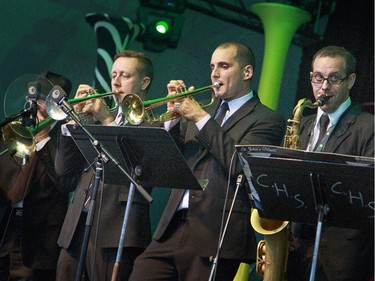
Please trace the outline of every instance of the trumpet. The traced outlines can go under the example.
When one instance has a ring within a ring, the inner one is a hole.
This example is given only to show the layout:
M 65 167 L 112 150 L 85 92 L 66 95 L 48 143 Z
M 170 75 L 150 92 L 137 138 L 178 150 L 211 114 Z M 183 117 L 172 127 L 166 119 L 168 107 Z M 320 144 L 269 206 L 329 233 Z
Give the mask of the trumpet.
M 152 114 L 151 109 L 165 104 L 171 100 L 182 99 L 180 98 L 190 97 L 195 94 L 202 93 L 206 91 L 211 91 L 211 99 L 209 103 L 205 104 L 201 104 L 201 108 L 206 108 L 212 105 L 214 101 L 215 97 L 215 90 L 213 89 L 220 87 L 219 83 L 215 82 L 213 85 L 207 86 L 190 91 L 185 91 L 177 94 L 173 96 L 169 96 L 146 101 L 142 101 L 142 100 L 138 95 L 134 94 L 130 94 L 125 96 L 121 105 L 123 110 L 124 116 L 129 123 L 133 125 L 138 125 L 145 121 L 150 124 L 155 123 L 160 123 L 177 118 L 179 115 L 175 113 L 171 112 L 166 112 L 156 117 Z
M 56 121 L 49 117 L 44 120 L 38 124 L 36 128 L 30 128 L 26 127 L 19 121 L 13 121 L 3 127 L 2 135 L 4 143 L 7 148 L 1 152 L 0 151 L 0 156 L 7 152 L 11 150 L 15 151 L 15 156 L 22 158 L 35 152 L 36 147 L 35 136 L 36 135 L 48 127 L 53 128 L 56 123 Z
M 46 108 L 48 115 L 54 119 L 55 120 L 62 120 L 68 117 L 66 113 L 56 104 L 52 96 L 51 92 L 46 98 L 45 102 L 46 104 Z M 71 104 L 76 104 L 90 100 L 98 98 L 102 98 L 107 97 L 113 95 L 117 95 L 120 93 L 117 91 L 113 91 L 115 92 L 99 93 L 90 94 L 84 97 L 80 97 L 71 99 L 68 99 L 67 102 Z M 118 109 L 118 104 L 117 99 L 113 99 L 115 100 L 114 105 L 108 110 L 113 111 Z M 81 113 L 80 117 L 85 117 Z

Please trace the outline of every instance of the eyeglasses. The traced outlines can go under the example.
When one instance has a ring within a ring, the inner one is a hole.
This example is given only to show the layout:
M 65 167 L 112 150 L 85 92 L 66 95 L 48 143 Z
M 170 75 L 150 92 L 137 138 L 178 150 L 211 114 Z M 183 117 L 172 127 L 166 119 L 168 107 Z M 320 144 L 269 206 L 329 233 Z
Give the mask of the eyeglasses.
M 322 85 L 326 79 L 330 85 L 338 85 L 342 82 L 348 78 L 348 76 L 345 77 L 340 79 L 337 75 L 331 75 L 326 78 L 321 75 L 322 74 L 316 73 L 314 73 L 310 75 L 310 79 L 312 83 Z

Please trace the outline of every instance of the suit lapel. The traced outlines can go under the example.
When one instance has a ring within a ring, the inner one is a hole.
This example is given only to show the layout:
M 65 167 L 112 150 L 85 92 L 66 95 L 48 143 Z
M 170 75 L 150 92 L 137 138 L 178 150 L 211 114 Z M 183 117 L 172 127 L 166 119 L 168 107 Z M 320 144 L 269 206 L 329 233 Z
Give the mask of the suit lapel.
M 347 129 L 355 122 L 355 119 L 358 113 L 357 113 L 355 108 L 350 107 L 341 117 L 338 123 L 334 129 L 323 151 L 327 151 L 334 152 L 340 147 L 341 143 L 350 136 L 351 132 L 351 131 Z
M 253 98 L 248 101 L 237 110 L 233 115 L 229 117 L 227 121 L 224 123 L 223 128 L 225 131 L 229 131 L 235 124 L 253 111 L 255 106 L 259 103 L 259 100 L 257 96 L 254 96 Z
M 312 134 L 314 127 L 314 121 L 316 117 L 316 115 L 312 115 L 314 116 L 310 116 L 306 117 L 306 119 L 302 127 L 301 128 L 300 135 L 301 149 L 307 149 L 308 144 Z M 304 131 L 307 130 L 307 131 L 305 134 Z
M 338 123 L 332 132 L 330 137 L 327 142 L 323 150 L 323 151 L 335 152 L 343 141 L 352 133 L 348 129 L 355 121 L 356 116 L 357 116 L 361 110 L 354 106 L 351 106 L 341 117 Z M 301 148 L 306 149 L 310 139 L 310 137 L 314 128 L 314 122 L 316 117 L 316 113 L 314 115 L 306 117 L 305 122 L 301 130 Z M 304 130 L 307 130 L 307 133 L 304 133 Z
M 242 119 L 253 111 L 255 106 L 260 102 L 257 96 L 255 96 L 250 100 L 248 101 L 237 110 L 234 114 L 229 117 L 222 127 L 224 131 L 228 132 L 234 125 Z M 190 157 L 188 161 L 189 166 L 192 170 L 196 166 L 198 162 L 202 159 L 208 154 L 208 150 L 204 149 L 197 157 Z M 206 110 L 213 118 L 216 111 L 219 107 L 221 103 L 221 100 L 216 100 L 213 106 L 210 107 L 210 110 Z M 194 136 L 199 133 L 195 125 L 190 123 L 190 129 L 194 131 L 189 132 L 189 136 Z

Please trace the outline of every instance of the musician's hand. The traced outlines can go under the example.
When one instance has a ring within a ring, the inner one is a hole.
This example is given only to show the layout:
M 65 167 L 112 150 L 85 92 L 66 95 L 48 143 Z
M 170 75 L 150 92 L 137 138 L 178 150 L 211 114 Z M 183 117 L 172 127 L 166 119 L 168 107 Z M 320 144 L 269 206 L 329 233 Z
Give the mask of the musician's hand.
M 199 121 L 205 117 L 208 113 L 203 109 L 202 108 L 200 104 L 192 98 L 186 97 L 188 98 L 184 98 L 177 109 L 174 109 L 174 113 L 175 112 L 184 117 L 188 120 L 195 122 L 195 123 Z
M 170 100 L 167 104 L 168 111 L 178 114 L 193 122 L 198 122 L 207 115 L 207 112 L 203 110 L 201 106 L 194 99 L 192 95 L 187 95 L 182 98 L 175 100 Z M 189 91 L 189 92 L 194 90 L 194 87 L 192 86 L 187 89 L 186 88 L 184 81 L 180 80 L 171 80 L 167 86 L 168 90 L 168 96 L 172 96 L 184 92 Z
M 173 96 L 187 91 L 191 91 L 195 88 L 192 86 L 188 88 L 190 89 L 187 89 L 185 84 L 183 80 L 171 80 L 167 85 L 168 93 L 168 97 Z M 171 112 L 176 112 L 181 105 L 183 99 L 178 99 L 174 100 L 170 100 L 167 104 L 167 110 Z
M 97 121 L 104 125 L 108 124 L 114 121 L 114 119 L 111 114 L 109 110 L 109 108 L 103 98 L 97 98 L 88 101 L 83 109 L 84 112 L 88 112 L 94 116 Z
M 89 99 L 83 102 L 75 104 L 74 108 L 76 112 L 82 112 L 86 115 L 90 115 L 94 116 L 97 121 L 104 125 L 108 124 L 114 121 L 114 119 L 111 115 L 108 107 L 103 98 L 96 98 L 94 99 Z M 75 98 L 90 96 L 90 94 L 96 94 L 95 90 L 90 85 L 82 84 L 78 87 Z M 87 118 L 87 116 L 82 116 L 82 118 Z
M 94 88 L 93 88 L 90 86 L 85 84 L 81 84 L 78 88 L 75 95 L 75 98 L 80 98 L 88 96 L 89 94 L 94 92 Z M 73 105 L 75 112 L 83 112 L 83 109 L 88 101 L 84 102 L 76 103 Z

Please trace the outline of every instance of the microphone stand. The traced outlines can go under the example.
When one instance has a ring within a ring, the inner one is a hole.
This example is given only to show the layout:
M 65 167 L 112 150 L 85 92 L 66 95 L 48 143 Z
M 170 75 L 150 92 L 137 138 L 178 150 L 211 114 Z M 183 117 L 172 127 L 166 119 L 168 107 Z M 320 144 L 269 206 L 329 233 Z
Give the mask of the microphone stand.
M 76 281 L 80 281 L 82 277 L 83 267 L 85 261 L 88 243 L 95 211 L 95 207 L 96 195 L 102 173 L 103 165 L 103 161 L 107 163 L 110 159 L 131 182 L 126 209 L 125 218 L 129 214 L 135 187 L 141 193 L 148 202 L 152 202 L 153 200 L 146 190 L 140 185 L 129 175 L 116 158 L 112 156 L 110 152 L 105 148 L 103 144 L 96 139 L 87 128 L 83 125 L 78 116 L 75 112 L 71 104 L 67 103 L 65 93 L 59 85 L 55 85 L 50 92 L 53 100 L 63 111 L 65 113 L 73 119 L 77 124 L 88 136 L 98 154 L 96 161 L 95 181 L 87 218 L 86 221 L 86 225 L 83 243 L 81 250 L 80 258 L 76 277 Z M 125 235 L 125 229 L 123 226 L 123 235 Z
M 228 215 L 221 237 L 219 237 L 219 243 L 216 255 L 215 256 L 212 261 L 212 266 L 210 274 L 208 281 L 212 281 L 215 280 L 216 273 L 218 262 L 219 256 L 222 246 L 226 233 L 233 210 L 234 205 L 236 200 L 239 189 L 242 185 L 242 181 L 244 176 L 241 173 L 237 178 L 236 183 L 236 187 L 234 195 Z
M 21 111 L 17 113 L 7 117 L 4 119 L 0 121 L 0 128 L 17 119 L 20 117 L 26 118 L 26 117 L 30 118 L 29 117 L 32 113 L 33 109 L 32 108 L 28 108 L 28 109 L 21 110 Z
M 96 198 L 99 185 L 101 177 L 102 177 L 103 163 L 102 157 L 99 154 L 96 159 L 95 166 L 96 166 L 95 171 L 95 175 L 92 194 L 88 208 L 87 218 L 86 219 L 84 236 L 82 244 L 76 278 L 76 281 L 80 281 L 82 277 L 83 270 L 87 252 L 88 244 L 89 239 L 93 222 L 95 212 Z

